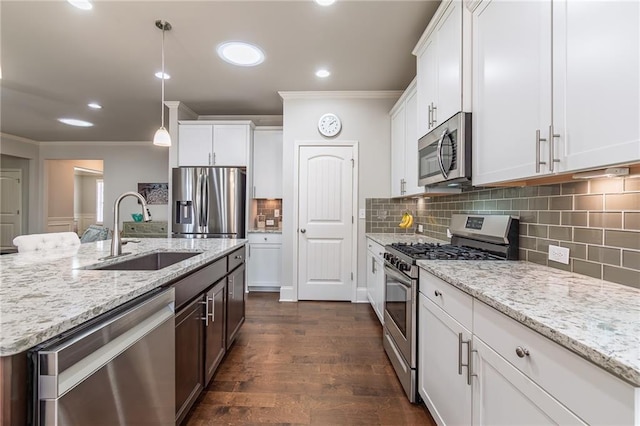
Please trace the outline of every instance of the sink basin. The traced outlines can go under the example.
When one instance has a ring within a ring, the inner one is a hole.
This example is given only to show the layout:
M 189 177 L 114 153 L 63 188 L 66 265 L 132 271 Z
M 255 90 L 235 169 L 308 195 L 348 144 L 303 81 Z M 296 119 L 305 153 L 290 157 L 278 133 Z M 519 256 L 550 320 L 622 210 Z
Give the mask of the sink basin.
M 176 263 L 201 254 L 203 252 L 156 252 L 138 257 L 132 258 L 100 267 L 90 268 L 94 270 L 159 270 L 172 265 Z

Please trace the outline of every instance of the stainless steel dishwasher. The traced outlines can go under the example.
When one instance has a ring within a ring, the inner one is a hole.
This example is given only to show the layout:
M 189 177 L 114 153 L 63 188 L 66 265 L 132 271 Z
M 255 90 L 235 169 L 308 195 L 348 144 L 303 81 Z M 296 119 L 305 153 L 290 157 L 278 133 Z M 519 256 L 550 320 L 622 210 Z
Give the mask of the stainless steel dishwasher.
M 130 302 L 99 317 L 82 327 L 34 349 L 30 354 L 34 369 L 32 425 L 175 425 L 175 374 L 174 289 L 170 288 Z

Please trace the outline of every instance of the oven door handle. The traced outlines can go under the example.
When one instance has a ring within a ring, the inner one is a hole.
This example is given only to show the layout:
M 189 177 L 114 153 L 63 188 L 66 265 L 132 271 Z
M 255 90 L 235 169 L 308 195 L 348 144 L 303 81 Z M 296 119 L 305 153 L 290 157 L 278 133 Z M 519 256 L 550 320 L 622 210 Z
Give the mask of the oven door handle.
M 384 271 L 385 269 L 385 274 L 395 278 L 395 280 L 404 286 L 408 288 L 411 288 L 411 278 L 408 277 L 398 272 L 392 268 L 386 265 L 385 264 Z

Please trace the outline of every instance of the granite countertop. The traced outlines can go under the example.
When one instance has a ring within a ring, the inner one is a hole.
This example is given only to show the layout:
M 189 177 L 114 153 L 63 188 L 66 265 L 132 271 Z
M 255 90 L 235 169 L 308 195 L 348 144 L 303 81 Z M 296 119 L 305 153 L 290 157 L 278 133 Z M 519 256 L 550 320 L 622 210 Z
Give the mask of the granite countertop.
M 366 233 L 366 237 L 371 239 L 382 245 L 386 245 L 394 243 L 437 243 L 448 244 L 449 242 L 432 238 L 425 235 L 419 234 L 401 234 L 379 233 Z
M 52 252 L 35 251 L 0 256 L 0 356 L 7 356 L 19 353 L 169 282 L 216 259 L 245 244 L 245 239 L 175 239 L 157 238 L 153 239 L 135 239 L 139 243 L 130 242 L 123 246 L 123 252 L 132 252 L 133 256 L 155 251 L 204 251 L 203 253 L 157 271 L 107 271 L 78 269 L 99 263 L 105 265 L 133 257 L 127 256 L 108 261 L 99 261 L 101 257 L 109 256 L 111 240 L 82 244 L 76 247 Z
M 432 261 L 424 260 L 417 262 L 420 267 L 561 345 L 635 386 L 640 386 L 640 290 L 617 284 L 524 261 L 456 261 L 446 260 Z
M 247 232 L 250 233 L 269 233 L 280 234 L 282 233 L 282 229 L 280 228 L 265 228 L 263 229 L 251 229 Z

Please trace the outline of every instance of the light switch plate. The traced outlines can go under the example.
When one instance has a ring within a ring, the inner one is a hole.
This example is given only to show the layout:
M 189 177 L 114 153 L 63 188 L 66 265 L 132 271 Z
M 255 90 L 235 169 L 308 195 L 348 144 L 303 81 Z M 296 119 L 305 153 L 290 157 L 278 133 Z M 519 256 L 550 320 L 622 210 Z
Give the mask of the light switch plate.
M 366 210 L 364 208 L 360 208 L 362 209 L 359 209 L 359 218 L 362 219 L 366 219 Z
M 275 223 L 274 219 L 267 219 L 266 222 L 266 226 L 274 226 L 275 224 Z
M 571 249 L 552 245 L 549 245 L 548 259 L 557 262 L 565 264 L 569 264 L 569 255 Z
M 274 209 L 274 217 L 276 217 L 276 218 L 280 216 L 280 210 L 278 209 Z

